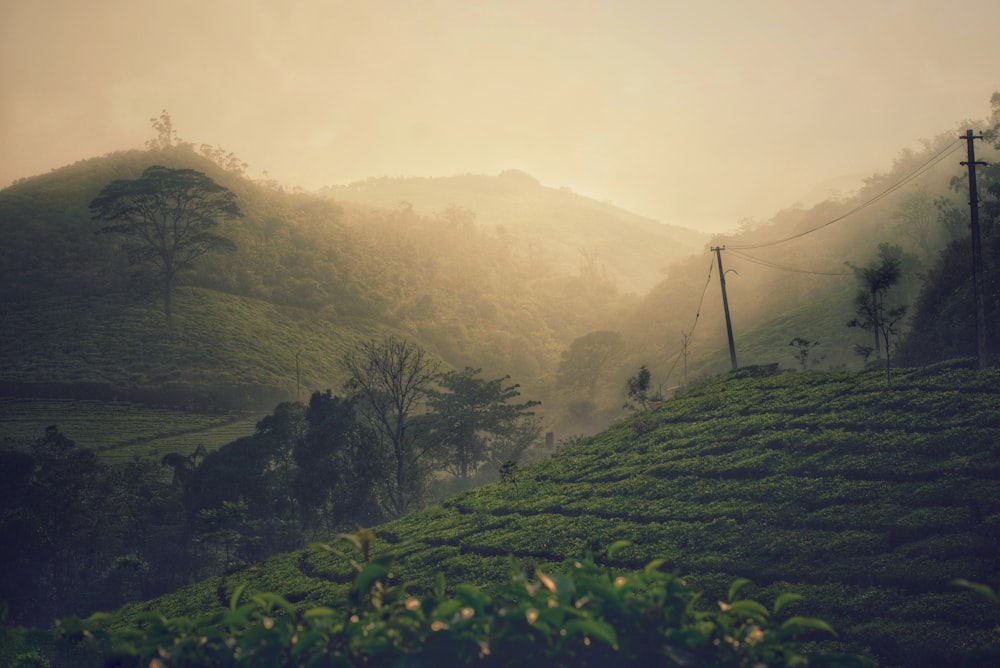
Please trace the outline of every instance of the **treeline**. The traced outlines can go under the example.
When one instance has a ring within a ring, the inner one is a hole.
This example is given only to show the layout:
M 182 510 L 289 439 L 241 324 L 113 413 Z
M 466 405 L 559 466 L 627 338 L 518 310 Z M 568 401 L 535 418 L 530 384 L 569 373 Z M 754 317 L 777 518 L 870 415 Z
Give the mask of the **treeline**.
M 533 409 L 539 402 L 519 400 L 519 388 L 505 377 L 484 380 L 477 369 L 444 372 L 419 346 L 397 338 L 361 345 L 342 360 L 351 378 L 342 395 L 314 392 L 307 405 L 284 401 L 257 424 L 255 433 L 212 452 L 170 453 L 161 460 L 108 464 L 51 425 L 34 443 L 0 442 L 0 576 L 0 599 L 8 604 L 12 623 L 46 627 L 55 618 L 114 608 L 127 601 L 150 598 L 208 576 L 239 571 L 273 554 L 290 551 L 357 524 L 373 525 L 398 516 L 434 498 L 435 486 L 445 481 L 452 489 L 512 474 L 542 431 Z

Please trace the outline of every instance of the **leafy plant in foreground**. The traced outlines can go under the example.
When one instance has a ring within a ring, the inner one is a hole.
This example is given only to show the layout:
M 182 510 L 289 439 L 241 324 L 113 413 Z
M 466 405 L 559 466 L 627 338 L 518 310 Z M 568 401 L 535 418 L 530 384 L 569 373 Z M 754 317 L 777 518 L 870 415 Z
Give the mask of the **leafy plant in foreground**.
M 234 592 L 229 609 L 199 619 L 173 618 L 149 614 L 127 629 L 111 629 L 108 615 L 96 615 L 85 620 L 67 619 L 58 624 L 53 636 L 82 657 L 160 668 L 175 666 L 392 666 L 409 665 L 544 666 L 669 665 L 738 666 L 873 665 L 859 656 L 803 655 L 801 638 L 835 634 L 822 620 L 797 615 L 778 620 L 786 606 L 802 598 L 790 593 L 780 595 L 770 609 L 755 601 L 737 597 L 747 581 L 741 578 L 731 585 L 727 599 L 706 610 L 698 608 L 699 596 L 676 575 L 662 571 L 663 560 L 652 561 L 641 571 L 619 571 L 596 563 L 592 555 L 566 562 L 561 572 L 527 572 L 512 560 L 512 577 L 506 585 L 491 593 L 470 584 L 459 584 L 449 591 L 441 574 L 429 592 L 393 583 L 391 552 L 373 553 L 374 533 L 366 530 L 344 537 L 354 550 L 323 546 L 328 551 L 349 558 L 357 573 L 345 608 L 320 607 L 300 611 L 276 593 L 248 594 L 243 585 Z M 619 540 L 606 551 L 610 560 L 630 543 Z

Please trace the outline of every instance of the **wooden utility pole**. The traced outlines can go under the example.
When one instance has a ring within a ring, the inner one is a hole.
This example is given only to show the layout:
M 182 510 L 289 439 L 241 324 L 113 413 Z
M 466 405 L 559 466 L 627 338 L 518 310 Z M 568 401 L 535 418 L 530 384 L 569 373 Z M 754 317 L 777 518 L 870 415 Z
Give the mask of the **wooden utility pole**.
M 982 252 L 978 205 L 979 201 L 976 182 L 976 165 L 985 165 L 985 162 L 976 162 L 973 139 L 983 139 L 981 134 L 976 136 L 971 129 L 966 132 L 964 137 L 967 142 L 967 150 L 968 160 L 959 164 L 968 166 L 971 219 L 970 224 L 972 247 L 972 264 L 974 289 L 976 333 L 978 368 L 984 370 L 987 366 L 985 304 Z
M 721 256 L 721 252 L 726 247 L 712 247 L 711 250 L 715 251 L 719 270 L 721 288 L 727 331 L 732 370 L 734 371 L 738 369 L 734 340 L 727 295 L 725 277 Z
M 301 402 L 301 390 L 300 367 L 299 363 L 300 357 L 300 351 L 296 350 L 295 355 L 296 381 L 296 402 Z

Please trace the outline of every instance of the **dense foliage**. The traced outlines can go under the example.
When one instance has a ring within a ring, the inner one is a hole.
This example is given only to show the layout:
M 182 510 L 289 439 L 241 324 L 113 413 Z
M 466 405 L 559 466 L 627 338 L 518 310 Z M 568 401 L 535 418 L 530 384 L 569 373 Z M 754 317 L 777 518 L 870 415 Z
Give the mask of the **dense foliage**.
M 129 628 L 107 627 L 108 616 L 63 620 L 52 633 L 60 659 L 78 666 L 99 665 L 110 658 L 121 666 L 361 666 L 436 665 L 598 667 L 676 664 L 706 666 L 868 666 L 874 663 L 861 657 L 818 653 L 803 655 L 801 637 L 836 636 L 834 629 L 820 619 L 788 614 L 785 608 L 803 597 L 785 592 L 768 608 L 756 601 L 738 597 L 747 580 L 736 580 L 717 606 L 698 600 L 698 594 L 657 560 L 634 572 L 596 564 L 592 555 L 567 561 L 557 570 L 528 573 L 513 559 L 509 583 L 490 592 L 465 582 L 449 589 L 441 576 L 426 591 L 393 582 L 393 552 L 371 553 L 374 535 L 365 530 L 346 537 L 357 547 L 356 575 L 349 589 L 349 605 L 338 610 L 326 606 L 299 611 L 281 596 L 271 593 L 248 594 L 242 585 L 233 593 L 228 609 L 199 619 L 171 618 L 151 613 Z M 608 551 L 609 558 L 628 544 L 618 541 Z M 339 549 L 324 545 L 326 550 L 343 555 Z
M 136 461 L 112 465 L 102 462 L 92 451 L 79 447 L 53 426 L 25 449 L 5 441 L 0 448 L 0 551 L 0 596 L 10 608 L 10 621 L 47 626 L 56 617 L 119 605 L 122 601 L 157 595 L 192 581 L 192 575 L 207 574 L 197 569 L 195 556 L 185 549 L 183 507 L 154 461 Z
M 201 446 L 125 463 L 101 459 L 94 450 L 81 448 L 51 425 L 43 438 L 28 442 L 7 439 L 0 446 L 5 484 L 0 489 L 0 536 L 14 545 L 6 552 L 0 596 L 11 604 L 11 617 L 19 623 L 43 624 L 55 616 L 152 596 L 211 574 L 236 572 L 277 553 L 301 548 L 306 542 L 358 523 L 370 524 L 401 515 L 399 489 L 405 488 L 409 505 L 426 504 L 424 493 L 432 476 L 447 479 L 450 471 L 458 489 L 497 476 L 496 467 L 482 466 L 491 456 L 504 455 L 512 466 L 540 433 L 530 410 L 538 401 L 517 402 L 517 385 L 504 387 L 505 378 L 483 381 L 476 370 L 440 374 L 430 365 L 393 367 L 393 372 L 421 374 L 419 392 L 394 374 L 366 391 L 353 382 L 350 397 L 314 392 L 307 406 L 285 401 L 257 423 L 254 433 L 210 451 Z M 396 362 L 424 360 L 424 351 L 413 344 L 391 338 L 381 345 L 373 341 L 357 350 L 371 364 L 384 369 Z M 406 427 L 395 435 L 384 430 L 389 423 Z M 391 393 L 395 382 L 403 383 L 403 393 Z

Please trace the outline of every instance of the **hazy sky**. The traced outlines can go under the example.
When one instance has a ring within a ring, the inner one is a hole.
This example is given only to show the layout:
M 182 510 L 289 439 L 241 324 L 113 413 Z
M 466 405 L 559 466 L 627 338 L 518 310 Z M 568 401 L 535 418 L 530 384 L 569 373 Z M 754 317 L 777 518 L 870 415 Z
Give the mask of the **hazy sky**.
M 310 189 L 377 176 L 441 176 L 520 169 L 555 187 L 562 186 L 666 222 L 712 230 L 728 228 L 745 218 L 765 219 L 827 180 L 887 170 L 901 150 L 989 114 L 989 97 L 1000 88 L 1000 2 L 993 0 L 134 0 L 0 0 L 0 184 L 115 150 L 141 147 L 153 134 L 148 119 L 167 108 L 182 139 L 220 145 L 246 160 L 254 177 L 265 171 L 287 185 Z

